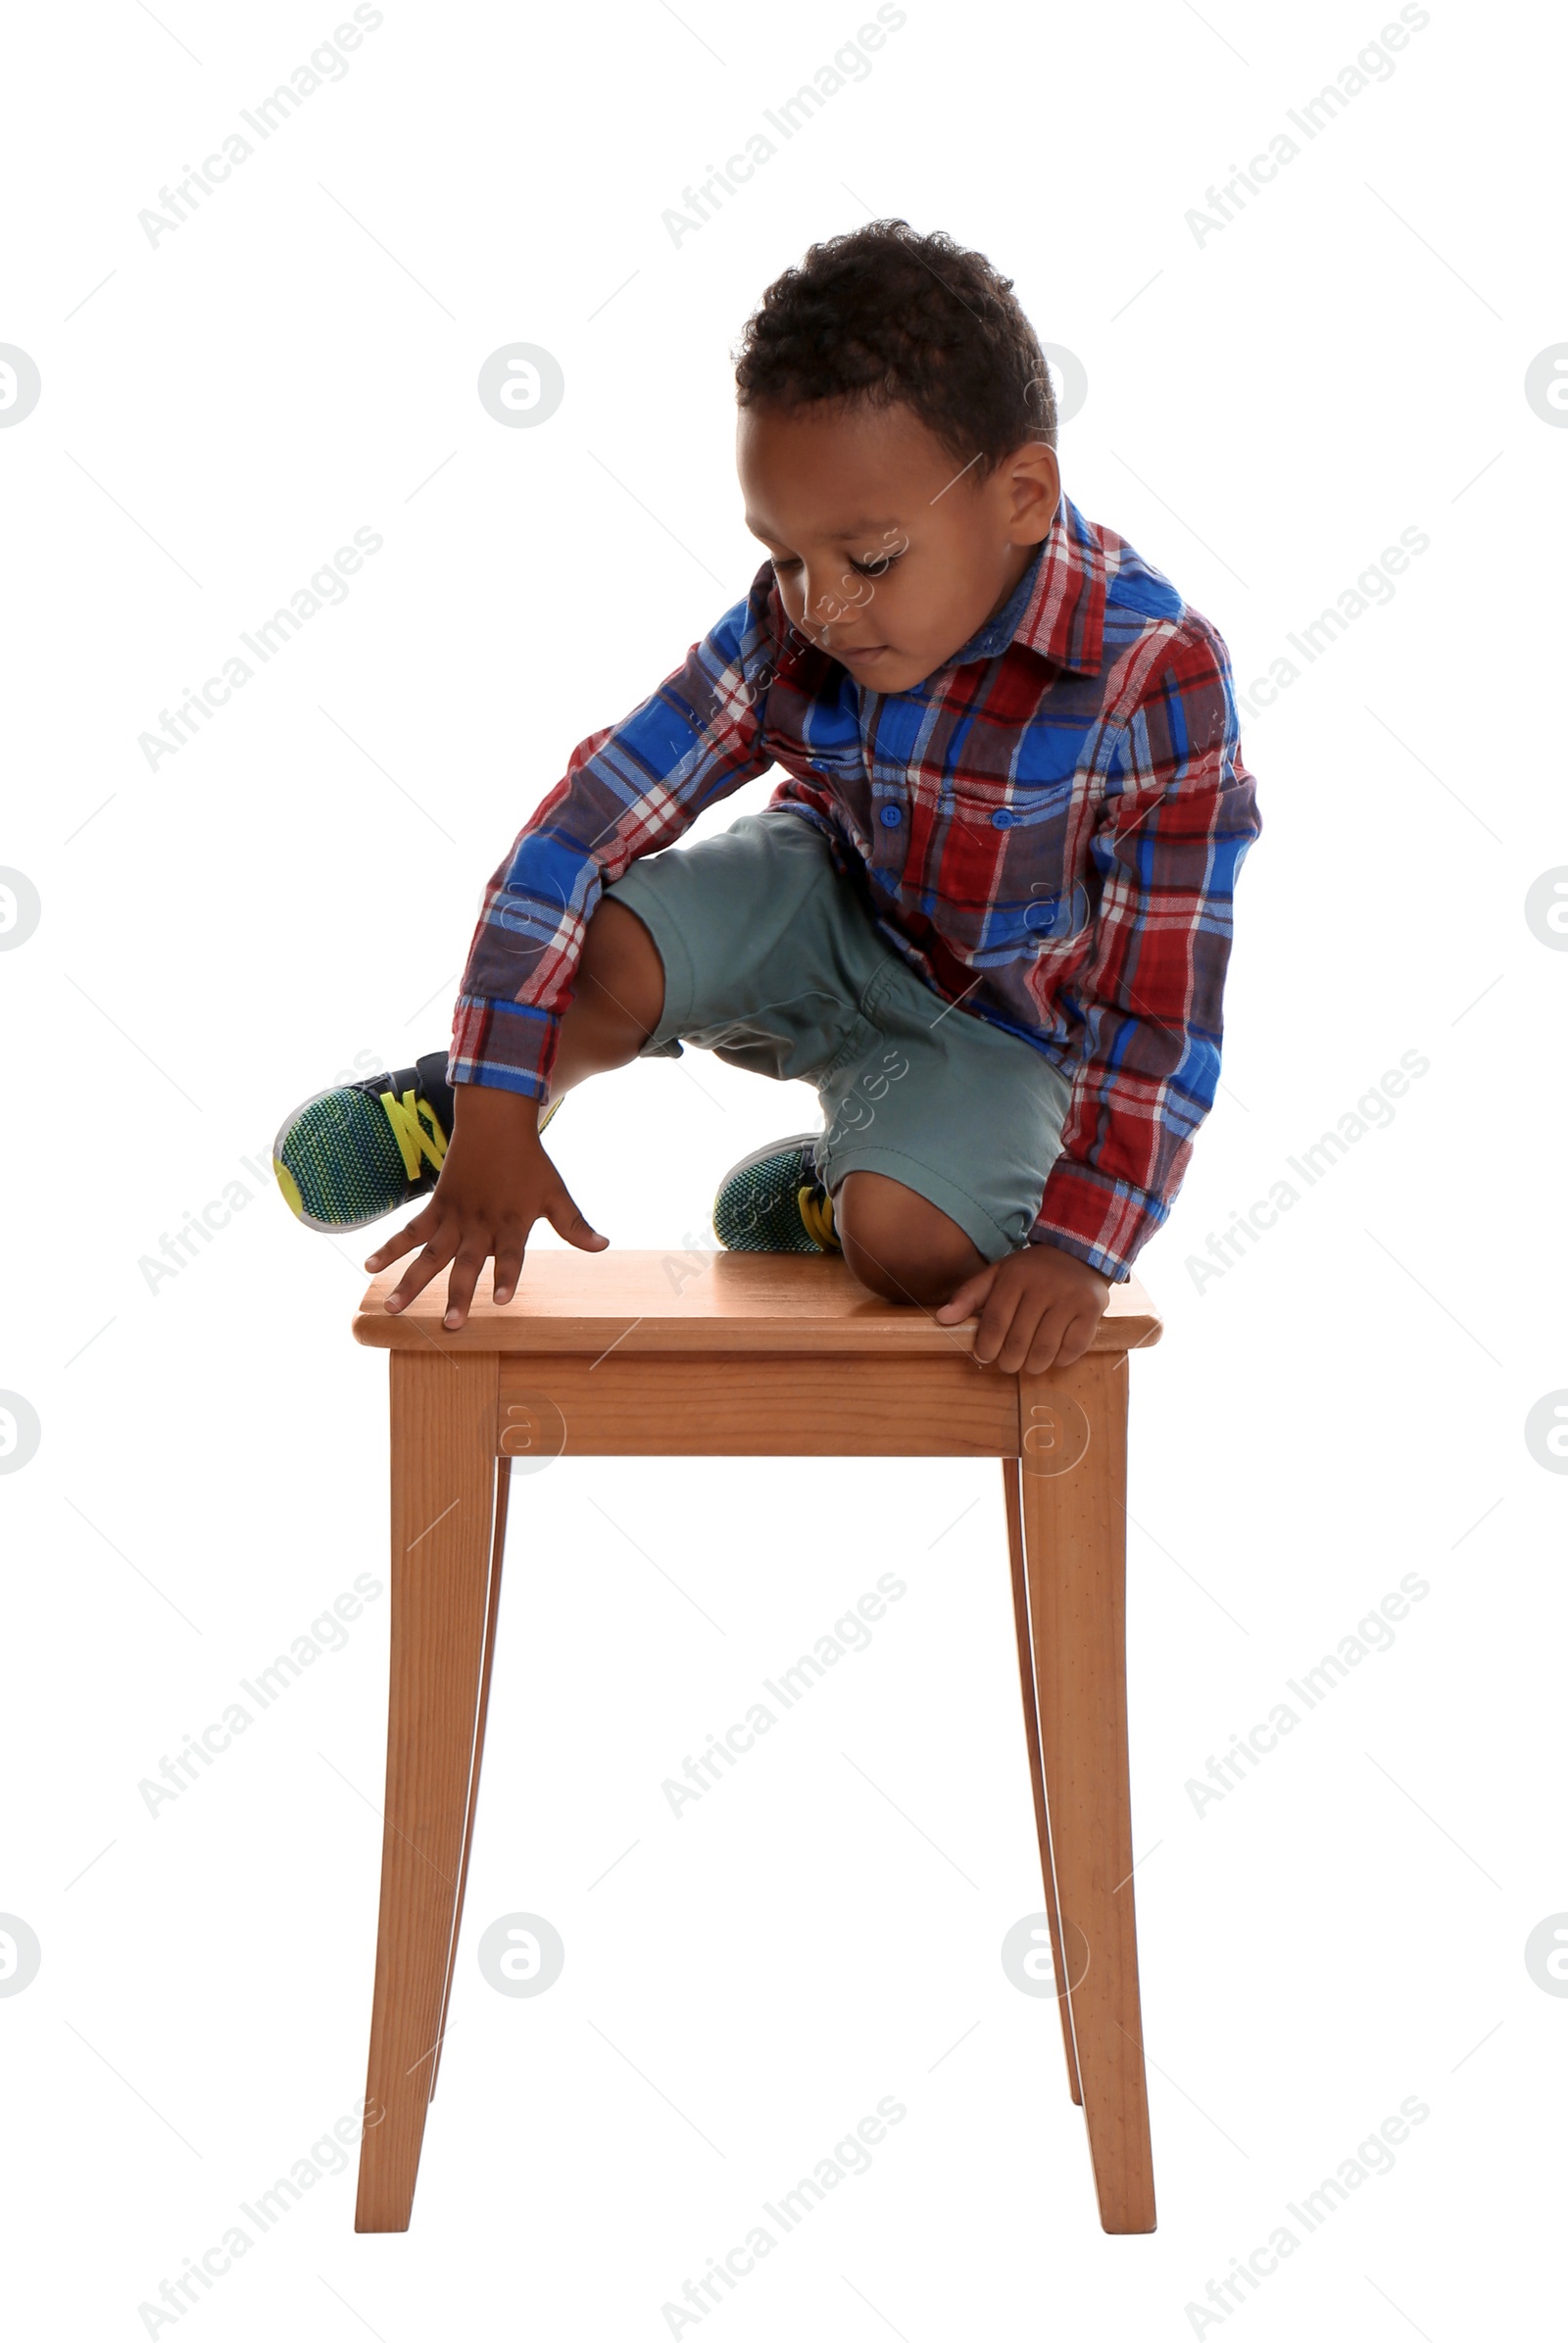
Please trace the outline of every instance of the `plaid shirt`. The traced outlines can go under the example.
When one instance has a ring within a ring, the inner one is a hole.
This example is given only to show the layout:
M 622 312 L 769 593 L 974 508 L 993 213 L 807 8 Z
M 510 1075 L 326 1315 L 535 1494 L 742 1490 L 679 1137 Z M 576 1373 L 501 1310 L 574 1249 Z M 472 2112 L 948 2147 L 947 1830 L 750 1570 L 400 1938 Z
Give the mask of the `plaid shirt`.
M 1260 826 L 1240 747 L 1228 654 L 1218 632 L 1120 537 L 1088 521 L 1064 496 L 1047 539 L 1005 607 L 920 686 L 886 696 L 862 687 L 788 622 L 770 565 L 658 690 L 623 720 L 583 740 L 487 888 L 456 1009 L 450 1078 L 543 1096 L 587 923 L 603 892 L 634 859 L 669 846 L 701 812 L 775 764 L 788 776 L 772 796 L 825 832 L 840 868 L 860 887 L 883 934 L 939 997 L 1041 1049 L 1072 1081 L 1060 1154 L 1050 1169 L 1030 1242 L 1051 1242 L 1117 1280 L 1166 1216 L 1217 1081 L 1235 874 Z

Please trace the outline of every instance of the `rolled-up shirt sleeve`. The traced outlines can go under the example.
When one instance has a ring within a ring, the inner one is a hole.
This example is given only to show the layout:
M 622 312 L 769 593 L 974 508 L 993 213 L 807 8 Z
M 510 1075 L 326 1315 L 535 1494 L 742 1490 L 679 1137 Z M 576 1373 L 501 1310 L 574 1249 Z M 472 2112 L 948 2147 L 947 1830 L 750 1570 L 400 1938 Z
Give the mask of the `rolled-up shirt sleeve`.
M 733 607 L 653 694 L 616 725 L 593 733 L 573 751 L 564 776 L 535 809 L 487 886 L 456 1003 L 449 1079 L 543 1098 L 558 1044 L 561 1016 L 569 1001 L 588 922 L 604 891 L 636 859 L 673 843 L 704 810 L 766 769 L 770 757 L 762 747 L 767 690 L 778 668 L 787 631 L 769 567 L 761 570 L 747 598 Z
M 1093 947 L 1072 984 L 1081 1032 L 1059 1155 L 1049 1172 L 1031 1241 L 1055 1244 L 1115 1281 L 1125 1278 L 1137 1253 L 1166 1218 L 1186 1169 L 1194 1135 L 1213 1103 L 1220 1062 L 1223 987 L 1233 937 L 1233 891 L 1240 865 L 1260 829 L 1252 777 L 1242 761 L 1235 702 L 1225 644 L 1209 624 L 1190 610 L 1172 638 L 1152 647 L 1148 676 L 1119 731 L 1089 854 L 1101 889 Z

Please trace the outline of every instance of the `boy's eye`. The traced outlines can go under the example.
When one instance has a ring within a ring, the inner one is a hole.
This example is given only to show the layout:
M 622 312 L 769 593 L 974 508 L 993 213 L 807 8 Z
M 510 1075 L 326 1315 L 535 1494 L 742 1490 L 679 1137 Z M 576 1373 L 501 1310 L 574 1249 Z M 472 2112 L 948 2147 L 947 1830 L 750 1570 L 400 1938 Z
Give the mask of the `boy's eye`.
M 872 556 L 861 561 L 849 557 L 846 566 L 858 576 L 871 578 L 881 577 L 907 550 L 906 544 Z M 770 556 L 775 575 L 782 576 L 799 571 L 804 566 L 799 557 Z

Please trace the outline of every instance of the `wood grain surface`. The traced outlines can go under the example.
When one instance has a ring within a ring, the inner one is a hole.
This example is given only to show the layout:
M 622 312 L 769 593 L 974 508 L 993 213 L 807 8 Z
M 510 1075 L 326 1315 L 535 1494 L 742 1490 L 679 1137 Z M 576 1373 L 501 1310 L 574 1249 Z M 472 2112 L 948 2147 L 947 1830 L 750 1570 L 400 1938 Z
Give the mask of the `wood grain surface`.
M 442 1326 L 448 1274 L 442 1273 L 400 1314 L 387 1313 L 383 1302 L 399 1281 L 403 1265 L 382 1273 L 366 1293 L 352 1326 L 357 1341 L 378 1348 L 426 1348 L 454 1353 L 519 1350 L 600 1353 L 611 1346 L 633 1351 L 880 1352 L 941 1355 L 972 1349 L 976 1321 L 942 1327 L 924 1309 L 886 1301 L 859 1287 L 838 1256 L 612 1249 L 602 1254 L 537 1247 L 528 1254 L 517 1293 L 504 1309 L 494 1303 L 489 1265 L 482 1272 L 466 1326 L 451 1333 Z M 1157 1342 L 1161 1324 L 1149 1295 L 1134 1278 L 1111 1288 L 1109 1305 L 1096 1335 L 1094 1349 L 1123 1351 Z

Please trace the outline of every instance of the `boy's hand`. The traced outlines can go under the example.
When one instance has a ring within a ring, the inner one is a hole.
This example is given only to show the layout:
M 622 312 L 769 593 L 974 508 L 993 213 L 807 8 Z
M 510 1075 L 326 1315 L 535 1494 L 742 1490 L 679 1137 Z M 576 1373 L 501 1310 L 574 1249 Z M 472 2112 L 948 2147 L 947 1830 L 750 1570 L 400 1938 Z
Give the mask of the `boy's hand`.
M 1110 1282 L 1077 1257 L 1048 1244 L 1033 1244 L 973 1274 L 934 1315 L 939 1324 L 955 1324 L 980 1311 L 973 1355 L 982 1364 L 996 1363 L 1004 1372 L 1042 1372 L 1054 1365 L 1071 1366 L 1087 1351 L 1109 1297 Z
M 364 1266 L 374 1274 L 418 1245 L 423 1247 L 385 1303 L 387 1311 L 398 1312 L 451 1262 L 445 1327 L 455 1330 L 464 1326 L 481 1267 L 493 1254 L 495 1299 L 503 1304 L 512 1299 L 521 1268 L 527 1238 L 536 1220 L 544 1217 L 566 1242 L 590 1252 L 605 1249 L 609 1241 L 587 1224 L 543 1147 L 537 1131 L 538 1101 L 507 1091 L 468 1084 L 457 1088 L 454 1132 L 436 1189 L 419 1214 L 369 1256 Z

